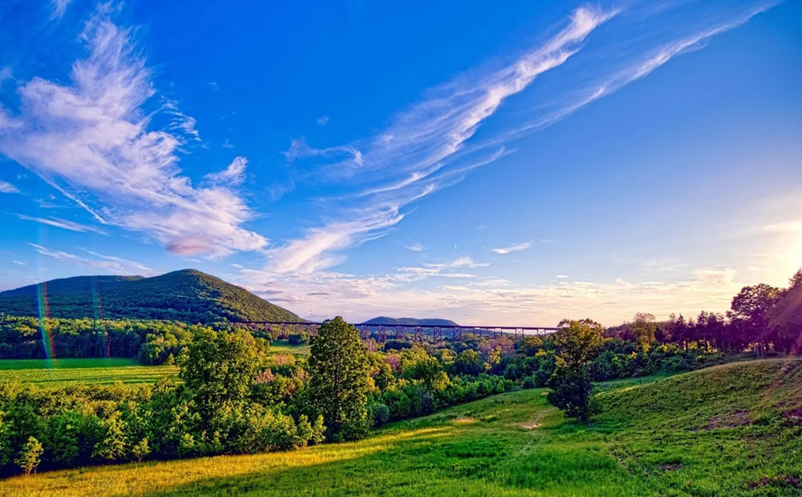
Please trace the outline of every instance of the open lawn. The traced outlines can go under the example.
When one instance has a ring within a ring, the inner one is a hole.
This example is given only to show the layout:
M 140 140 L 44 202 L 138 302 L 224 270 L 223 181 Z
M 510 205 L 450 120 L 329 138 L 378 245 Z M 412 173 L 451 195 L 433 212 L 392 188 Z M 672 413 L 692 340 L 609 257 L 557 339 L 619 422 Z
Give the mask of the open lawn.
M 4 359 L 0 360 L 0 382 L 17 380 L 24 383 L 33 383 L 44 387 L 59 386 L 74 383 L 99 384 L 111 384 L 118 381 L 124 383 L 154 383 L 164 377 L 177 375 L 179 369 L 174 366 L 141 366 L 134 359 L 112 358 L 93 358 L 89 359 L 60 359 L 46 360 L 38 359 L 20 360 Z
M 442 411 L 431 416 L 394 424 L 359 442 L 319 446 L 291 452 L 86 468 L 13 478 L 0 482 L 0 496 L 60 497 L 141 495 L 150 496 L 290 496 L 313 495 L 338 496 L 616 496 L 802 496 L 802 360 L 773 360 L 733 364 L 638 384 L 622 382 L 598 395 L 606 411 L 586 426 L 565 419 L 561 413 L 546 403 L 544 390 L 528 390 L 504 394 Z

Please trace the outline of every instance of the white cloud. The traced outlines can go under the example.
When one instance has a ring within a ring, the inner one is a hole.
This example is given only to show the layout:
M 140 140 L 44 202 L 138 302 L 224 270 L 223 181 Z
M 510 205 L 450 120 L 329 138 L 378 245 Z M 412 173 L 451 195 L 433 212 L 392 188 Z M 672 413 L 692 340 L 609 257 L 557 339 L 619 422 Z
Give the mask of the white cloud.
M 681 264 L 677 258 L 653 258 L 644 262 L 643 265 L 646 269 L 661 272 L 675 272 L 687 266 L 687 264 Z
M 98 228 L 62 219 L 56 218 L 44 219 L 46 218 L 33 217 L 21 214 L 16 214 L 18 218 L 39 223 L 71 231 L 80 232 L 91 232 L 103 235 L 107 235 L 108 233 Z
M 170 129 L 181 132 L 192 140 L 199 142 L 202 142 L 199 133 L 195 127 L 197 123 L 195 118 L 187 115 L 178 110 L 178 105 L 176 101 L 167 99 L 163 99 L 162 109 L 166 112 L 165 113 L 171 116 Z
M 788 222 L 783 222 L 766 226 L 765 229 L 766 231 L 775 232 L 785 233 L 802 232 L 802 221 L 790 221 Z
M 0 193 L 4 193 L 9 194 L 14 193 L 18 193 L 19 191 L 15 186 L 9 183 L 4 181 L 0 181 Z
M 219 257 L 233 252 L 260 250 L 268 244 L 265 238 L 242 227 L 253 215 L 239 194 L 223 186 L 196 187 L 179 170 L 177 150 L 182 140 L 167 132 L 148 129 L 149 117 L 141 108 L 154 94 L 150 71 L 130 43 L 132 31 L 115 26 L 109 18 L 111 7 L 102 5 L 87 22 L 81 38 L 90 52 L 88 57 L 72 64 L 71 85 L 35 78 L 19 87 L 20 114 L 12 117 L 0 111 L 0 152 L 34 172 L 84 207 L 97 218 L 130 230 L 144 231 L 179 254 L 188 255 L 203 253 Z M 102 216 L 60 184 L 90 192 L 107 207 Z M 185 124 L 182 131 L 191 133 L 192 126 Z
M 52 11 L 51 18 L 54 19 L 60 19 L 64 14 L 69 4 L 73 0 L 51 0 L 52 7 Z
M 24 266 L 28 265 L 27 264 L 26 262 L 18 260 L 13 260 L 13 264 Z
M 492 251 L 498 254 L 503 255 L 528 249 L 532 246 L 532 242 L 525 242 L 514 245 L 506 247 L 492 249 Z
M 425 250 L 425 248 L 421 243 L 417 242 L 411 244 L 406 246 L 406 249 L 415 252 L 420 252 L 424 250 Z
M 0 83 L 1 83 L 8 79 L 13 79 L 13 72 L 11 67 L 9 66 L 5 66 L 1 68 L 0 69 Z
M 245 180 L 245 172 L 248 162 L 246 158 L 238 156 L 232 162 L 225 170 L 207 175 L 206 179 L 216 184 L 222 184 L 239 185 Z
M 86 251 L 99 259 L 90 259 L 67 252 L 63 251 L 53 250 L 41 245 L 30 243 L 28 245 L 32 247 L 41 255 L 73 264 L 98 268 L 106 270 L 115 274 L 131 274 L 137 271 L 143 271 L 150 273 L 151 269 L 144 265 L 133 261 L 111 256 L 105 256 L 94 252 Z
M 561 275 L 556 275 L 555 278 L 560 279 L 566 279 L 570 277 L 568 275 L 560 274 Z
M 343 160 L 337 164 L 343 168 L 350 167 L 358 167 L 363 165 L 363 161 L 362 152 L 355 147 L 348 145 L 331 147 L 320 149 L 312 148 L 303 139 L 291 140 L 290 148 L 282 153 L 286 158 L 289 163 L 299 159 L 314 157 L 329 158 L 350 157 Z
M 320 126 L 325 126 L 329 121 L 329 117 L 327 116 L 322 116 L 317 119 L 317 124 Z
M 737 273 L 736 269 L 730 268 L 701 268 L 693 271 L 693 277 L 699 282 L 705 285 L 718 286 L 730 286 L 733 282 Z
M 490 265 L 489 263 L 476 263 L 472 258 L 465 256 L 456 259 L 448 263 L 433 263 L 423 264 L 427 267 L 438 268 L 467 268 L 486 267 Z

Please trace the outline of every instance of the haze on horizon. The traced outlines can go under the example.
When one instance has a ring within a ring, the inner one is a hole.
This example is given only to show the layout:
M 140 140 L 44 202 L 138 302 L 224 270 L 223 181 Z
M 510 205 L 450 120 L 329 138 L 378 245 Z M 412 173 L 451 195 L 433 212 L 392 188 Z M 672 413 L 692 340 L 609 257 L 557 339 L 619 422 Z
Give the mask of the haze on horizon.
M 79 0 L 13 1 L 0 9 L 0 291 L 60 277 L 94 274 L 152 275 L 192 267 L 240 285 L 310 320 L 341 315 L 356 323 L 379 315 L 447 318 L 463 324 L 553 325 L 563 318 L 591 318 L 611 326 L 642 312 L 694 316 L 702 310 L 724 312 L 741 286 L 763 282 L 782 287 L 802 263 L 802 45 L 802 4 L 796 1 L 530 2 L 317 2 L 225 8 L 213 1 L 100 3 Z

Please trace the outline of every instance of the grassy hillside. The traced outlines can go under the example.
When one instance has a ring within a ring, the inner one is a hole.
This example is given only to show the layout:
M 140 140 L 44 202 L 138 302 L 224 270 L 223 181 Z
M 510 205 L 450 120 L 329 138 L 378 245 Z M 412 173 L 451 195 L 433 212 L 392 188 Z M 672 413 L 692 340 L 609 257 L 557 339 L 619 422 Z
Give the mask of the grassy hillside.
M 362 324 L 378 324 L 408 326 L 455 326 L 458 324 L 453 321 L 445 319 L 429 318 L 420 319 L 414 318 L 395 318 L 380 316 L 367 321 Z
M 55 280 L 0 293 L 0 312 L 12 315 L 39 315 L 39 297 L 46 295 L 48 316 L 63 318 L 152 319 L 183 321 L 191 323 L 208 323 L 222 321 L 301 321 L 298 316 L 280 307 L 274 305 L 243 289 L 210 275 L 194 270 L 182 270 L 150 278 L 101 276 L 79 277 Z
M 560 412 L 547 405 L 544 390 L 528 390 L 500 395 L 440 412 L 429 417 L 397 423 L 360 442 L 319 446 L 294 452 L 98 467 L 41 474 L 31 478 L 17 477 L 0 482 L 0 495 L 53 496 L 141 495 L 196 496 L 298 496 L 302 495 L 483 496 L 795 496 L 802 495 L 802 361 L 772 361 L 733 364 L 635 385 L 622 381 L 598 396 L 606 411 L 587 427 L 565 419 Z

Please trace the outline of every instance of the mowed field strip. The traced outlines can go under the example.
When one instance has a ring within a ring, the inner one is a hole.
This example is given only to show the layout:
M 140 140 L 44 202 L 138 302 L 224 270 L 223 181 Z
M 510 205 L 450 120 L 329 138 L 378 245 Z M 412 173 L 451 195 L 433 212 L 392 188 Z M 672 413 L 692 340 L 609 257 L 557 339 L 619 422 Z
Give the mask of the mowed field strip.
M 118 382 L 129 384 L 136 383 L 154 383 L 163 378 L 177 376 L 179 369 L 175 366 L 143 366 L 131 359 L 110 358 L 72 359 L 63 359 L 43 360 L 39 359 L 21 360 L 0 360 L 0 382 L 19 381 L 25 383 L 36 384 L 43 387 L 60 386 L 77 383 L 96 384 L 112 384 Z

